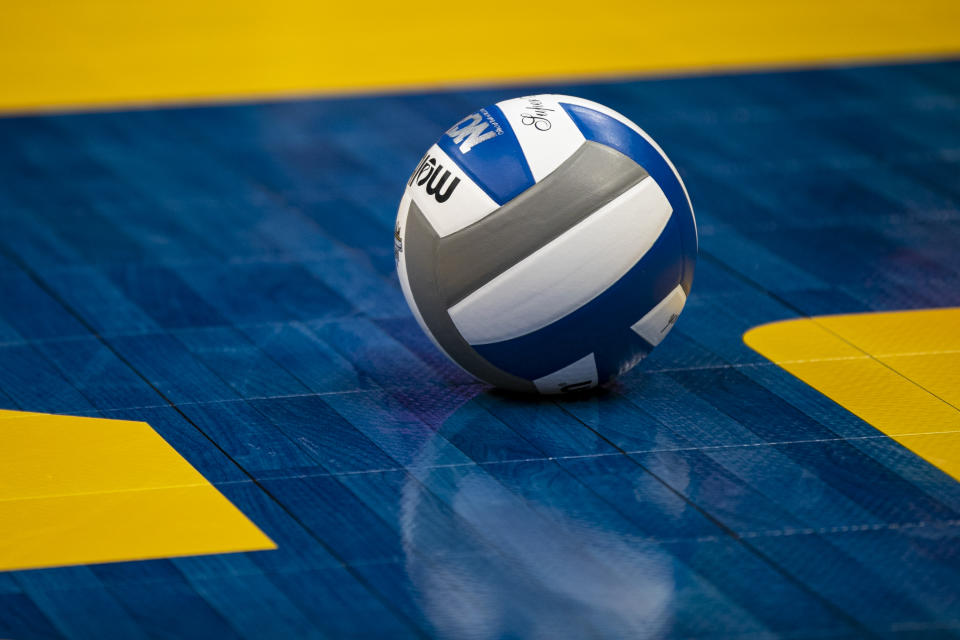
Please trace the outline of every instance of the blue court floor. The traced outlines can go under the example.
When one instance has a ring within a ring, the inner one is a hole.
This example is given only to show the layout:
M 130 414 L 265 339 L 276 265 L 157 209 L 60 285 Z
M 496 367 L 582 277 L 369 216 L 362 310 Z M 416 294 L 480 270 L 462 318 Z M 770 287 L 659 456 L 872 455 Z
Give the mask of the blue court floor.
M 316 637 L 589 638 L 945 637 L 960 634 L 960 484 L 742 344 L 746 329 L 775 320 L 818 314 L 960 306 L 960 62 L 330 99 L 249 105 L 0 119 L 0 408 L 147 421 L 278 544 L 278 550 L 0 573 L 0 638 L 312 638 Z M 584 397 L 536 400 L 499 393 L 472 381 L 432 347 L 407 309 L 394 274 L 392 226 L 405 181 L 426 148 L 452 123 L 481 105 L 535 91 L 571 93 L 609 105 L 644 127 L 670 155 L 687 184 L 699 223 L 701 251 L 691 297 L 673 333 L 648 360 L 605 390 Z

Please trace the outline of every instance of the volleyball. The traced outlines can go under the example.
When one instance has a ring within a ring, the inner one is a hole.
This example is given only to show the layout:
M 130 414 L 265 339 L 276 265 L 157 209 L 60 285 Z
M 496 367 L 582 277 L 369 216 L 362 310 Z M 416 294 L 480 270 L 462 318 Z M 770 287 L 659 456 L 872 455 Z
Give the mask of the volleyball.
M 394 238 L 398 274 L 404 296 L 421 327 L 441 351 L 475 378 L 505 389 L 552 394 L 591 388 L 633 368 L 664 340 L 678 318 L 690 292 L 697 253 L 697 233 L 691 202 L 677 170 L 654 140 L 628 118 L 598 103 L 564 95 L 537 95 L 503 101 L 471 113 L 451 126 L 423 157 L 409 178 L 400 203 Z

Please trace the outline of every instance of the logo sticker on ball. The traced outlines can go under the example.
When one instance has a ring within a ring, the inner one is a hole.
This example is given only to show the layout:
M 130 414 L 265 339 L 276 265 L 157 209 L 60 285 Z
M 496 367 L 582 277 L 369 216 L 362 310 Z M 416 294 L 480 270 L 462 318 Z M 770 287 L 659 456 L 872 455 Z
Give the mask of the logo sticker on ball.
M 461 153 L 466 154 L 474 147 L 483 142 L 502 134 L 503 130 L 486 109 L 482 109 L 478 112 L 467 116 L 447 130 L 446 134 L 452 138 L 454 143 L 458 144 Z M 493 130 L 487 131 L 488 126 L 493 126 Z
M 442 165 L 438 163 L 437 159 L 427 154 L 418 166 L 408 182 L 408 187 L 413 185 L 424 186 L 427 194 L 433 196 L 440 203 L 447 201 L 460 182 L 460 177 L 454 177 L 447 185 L 447 181 L 451 176 L 451 172 Z M 442 191 L 445 184 L 446 184 L 446 191 Z
M 394 247 L 395 263 L 399 263 L 399 257 L 403 250 L 403 245 L 401 229 L 399 222 L 398 222 L 395 228 L 394 239 Z
M 547 131 L 552 128 L 552 124 L 549 118 L 551 112 L 555 109 L 547 108 L 541 100 L 535 97 L 529 97 L 527 100 L 528 107 L 520 114 L 522 124 L 528 126 L 532 126 L 539 131 Z

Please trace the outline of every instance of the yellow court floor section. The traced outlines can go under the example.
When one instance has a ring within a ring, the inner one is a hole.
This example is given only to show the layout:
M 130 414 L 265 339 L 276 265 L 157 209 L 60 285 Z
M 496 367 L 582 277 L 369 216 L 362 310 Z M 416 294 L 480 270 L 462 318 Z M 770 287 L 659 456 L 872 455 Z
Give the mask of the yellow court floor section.
M 761 326 L 748 331 L 743 337 L 747 345 L 942 470 L 960 481 L 960 308 L 813 317 L 784 321 Z
M 189 555 L 273 549 L 274 543 L 146 423 L 7 411 L 0 411 L 0 571 Z
M 960 3 L 955 0 L 917 0 L 913 2 L 834 0 L 639 2 L 634 1 L 523 3 L 494 0 L 472 3 L 417 3 L 380 0 L 359 3 L 288 0 L 187 1 L 47 0 L 5 3 L 0 21 L 0 112 L 240 99 L 332 92 L 434 86 L 452 83 L 484 83 L 742 68 L 950 56 L 960 53 Z

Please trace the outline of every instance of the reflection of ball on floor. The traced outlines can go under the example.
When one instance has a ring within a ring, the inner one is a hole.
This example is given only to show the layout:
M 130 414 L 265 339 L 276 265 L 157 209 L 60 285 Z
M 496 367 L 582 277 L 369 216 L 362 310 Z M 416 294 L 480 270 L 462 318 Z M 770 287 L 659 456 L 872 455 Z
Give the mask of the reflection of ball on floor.
M 690 519 L 685 501 L 655 478 L 662 478 L 682 492 L 690 485 L 689 468 L 680 454 L 662 452 L 662 457 L 645 459 L 654 475 L 644 473 L 623 455 L 573 463 L 569 469 L 548 461 L 526 461 L 496 466 L 515 483 L 528 489 L 544 481 L 553 492 L 507 489 L 499 473 L 481 465 L 450 465 L 450 441 L 483 442 L 476 431 L 478 412 L 486 413 L 491 404 L 481 404 L 486 394 L 480 394 L 431 425 L 436 433 L 420 442 L 411 466 L 422 471 L 405 475 L 399 506 L 404 567 L 422 610 L 436 637 L 461 639 L 517 637 L 539 639 L 606 637 L 642 640 L 666 637 L 673 625 L 680 624 L 689 635 L 710 633 L 714 619 L 676 621 L 678 594 L 698 589 L 673 549 L 637 533 L 635 517 L 647 518 L 668 528 Z M 572 509 L 581 473 L 617 479 L 623 515 L 604 504 L 593 504 L 588 510 Z M 596 397 L 579 406 L 580 415 L 602 411 Z M 650 433 L 657 445 L 669 449 L 675 442 Z M 439 405 L 454 402 L 453 398 L 444 398 Z M 492 406 L 505 409 L 498 398 Z M 441 408 L 430 400 L 431 410 Z
M 507 389 L 553 393 L 592 387 L 630 369 L 663 339 L 681 312 L 691 285 L 697 249 L 696 227 L 690 202 L 678 173 L 654 141 L 627 118 L 597 103 L 567 96 L 542 95 L 508 100 L 475 112 L 453 125 L 425 155 L 410 178 L 400 204 L 395 239 L 399 275 L 406 299 L 424 330 L 451 359 L 479 379 Z

